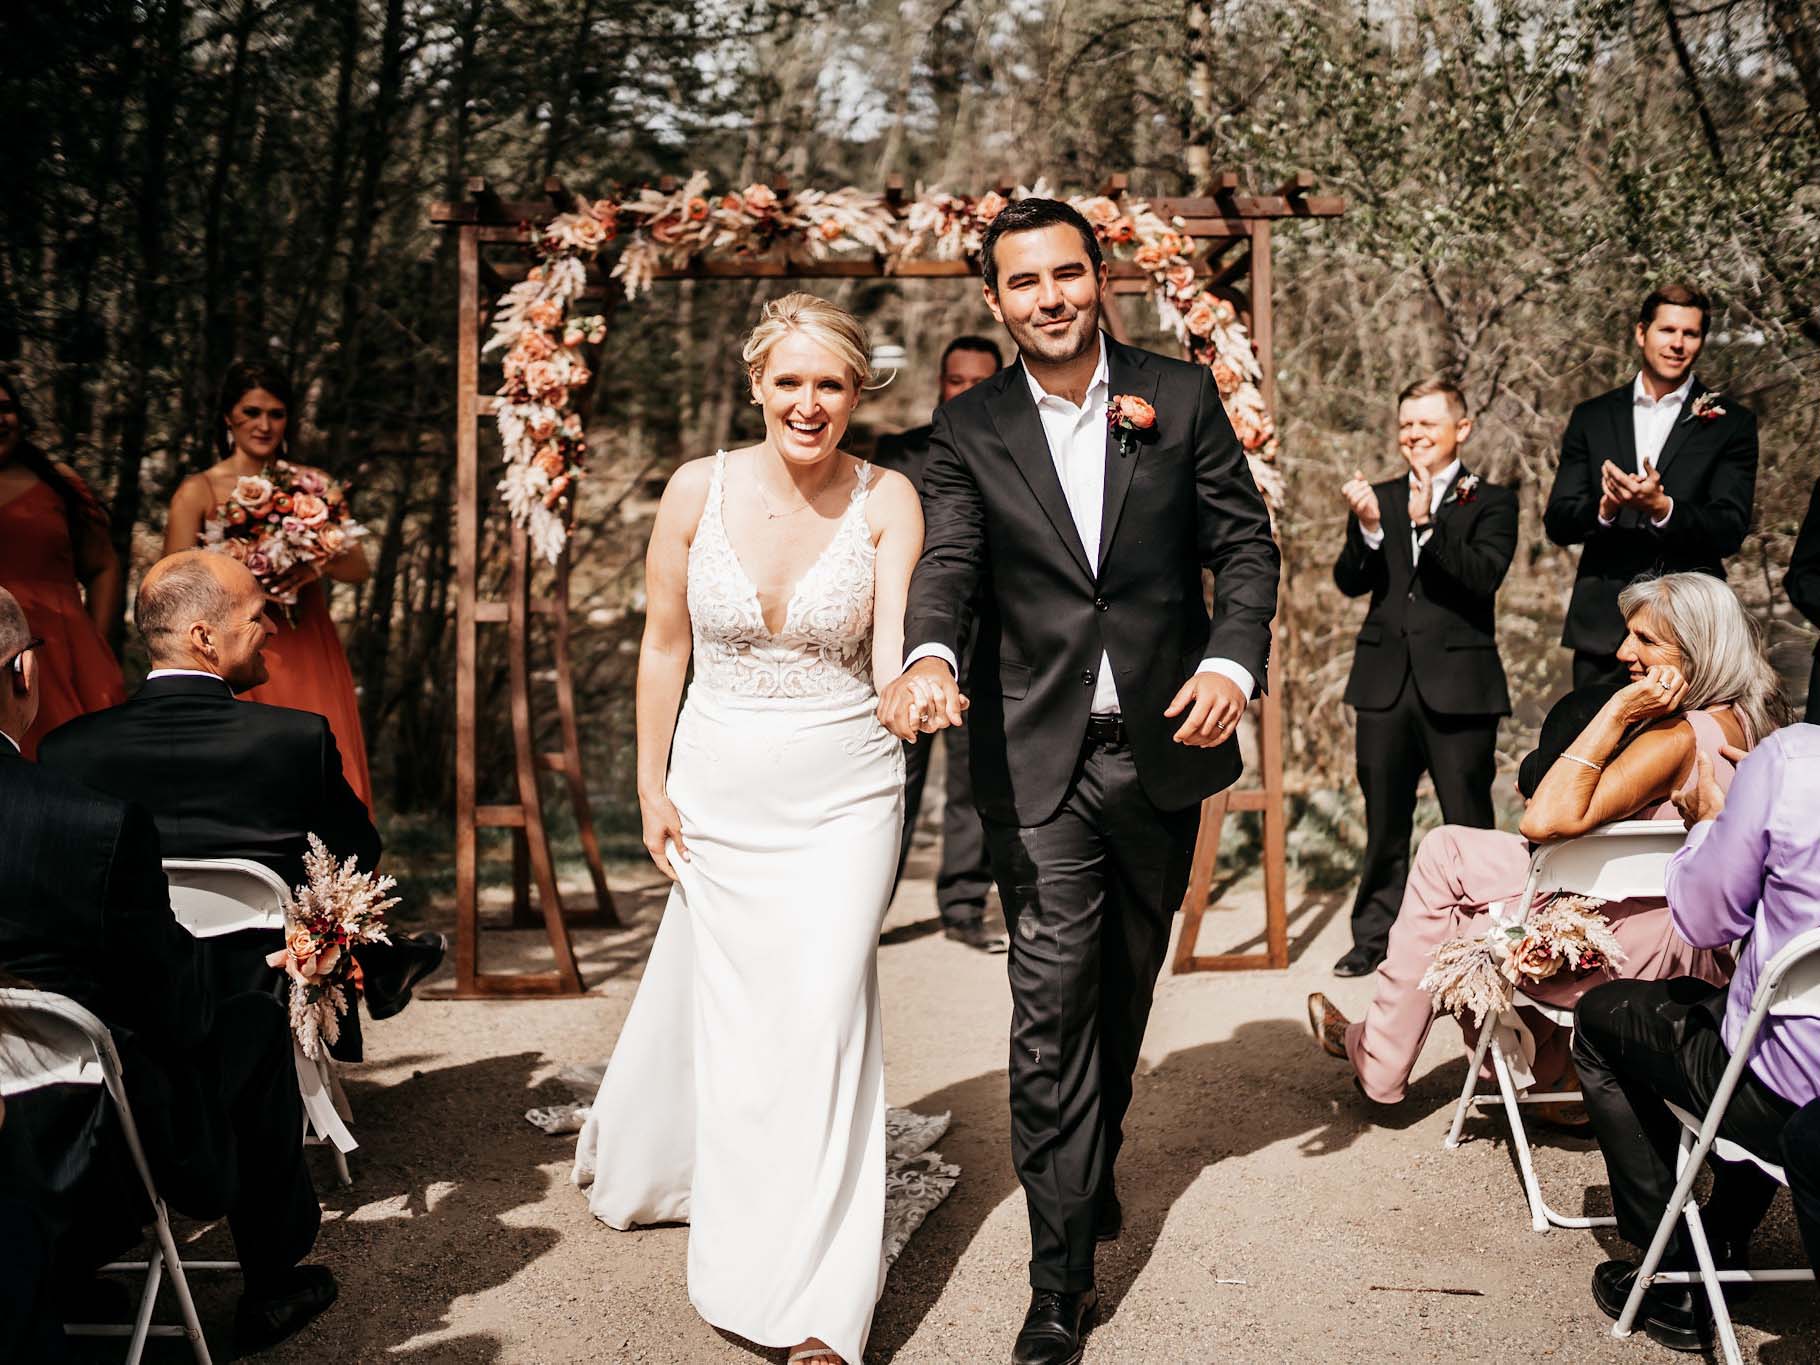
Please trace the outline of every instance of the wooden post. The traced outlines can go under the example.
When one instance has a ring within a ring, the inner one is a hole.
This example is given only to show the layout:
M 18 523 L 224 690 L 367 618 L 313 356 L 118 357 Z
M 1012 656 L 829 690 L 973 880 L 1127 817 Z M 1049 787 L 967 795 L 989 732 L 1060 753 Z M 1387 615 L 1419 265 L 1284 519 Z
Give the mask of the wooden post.
M 1204 802 L 1172 968 L 1178 974 L 1203 970 L 1283 969 L 1288 966 L 1286 903 L 1286 816 L 1283 797 L 1281 675 L 1266 682 L 1267 689 L 1257 706 L 1261 787 L 1217 793 Z M 1259 811 L 1264 824 L 1265 952 L 1197 955 L 1196 941 L 1206 910 L 1226 816 L 1234 811 Z M 1245 256 L 1250 268 L 1251 333 L 1261 372 L 1260 393 L 1273 414 L 1276 408 L 1270 221 L 1263 219 L 1248 222 L 1250 244 Z M 1236 188 L 1236 176 L 1224 172 L 1216 183 L 1220 194 L 1230 196 Z M 1273 665 L 1277 631 L 1273 621 Z

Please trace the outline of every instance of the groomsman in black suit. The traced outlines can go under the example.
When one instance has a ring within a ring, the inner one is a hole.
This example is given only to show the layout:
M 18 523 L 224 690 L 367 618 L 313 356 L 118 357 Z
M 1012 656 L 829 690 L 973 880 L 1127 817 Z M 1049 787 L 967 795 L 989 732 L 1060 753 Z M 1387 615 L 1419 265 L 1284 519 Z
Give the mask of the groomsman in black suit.
M 38 708 L 40 655 L 15 598 L 0 588 L 0 973 L 75 1000 L 106 1023 L 122 1057 L 124 1084 L 154 1180 L 168 1203 L 191 1217 L 229 1220 L 245 1286 L 235 1317 L 240 1349 L 261 1350 L 292 1334 L 335 1301 L 337 1284 L 327 1268 L 299 1264 L 314 1244 L 321 1216 L 302 1151 L 302 1114 L 286 1011 L 269 994 L 218 995 L 208 988 L 198 946 L 171 915 L 156 829 L 143 808 L 95 792 L 23 758 L 18 747 Z M 137 1240 L 145 1196 L 107 1102 L 95 1086 L 51 1086 L 12 1097 L 0 1135 L 0 1187 L 32 1206 L 38 1223 L 54 1237 L 61 1275 L 72 1282 Z
M 983 829 L 973 798 L 966 729 L 954 727 L 944 736 L 946 768 L 941 854 L 936 886 L 937 905 L 947 937 L 984 951 L 996 954 L 1008 950 L 1006 936 L 987 929 L 984 918 L 991 877 Z M 944 404 L 997 373 L 1003 364 L 998 344 L 978 335 L 960 335 L 949 342 L 940 359 L 939 404 Z M 932 423 L 880 438 L 873 459 L 878 465 L 903 473 L 921 494 Z M 910 852 L 934 745 L 933 737 L 906 744 L 905 818 L 897 875 L 900 881 Z M 971 655 L 970 645 L 961 650 L 961 673 L 964 686 Z
M 1817 480 L 1811 494 L 1807 512 L 1801 525 L 1784 580 L 1784 587 L 1792 605 L 1812 624 L 1820 625 L 1820 480 Z M 1820 646 L 1816 647 L 1814 667 L 1810 677 L 1804 720 L 1810 724 L 1820 724 Z
M 1517 548 L 1518 506 L 1514 492 L 1467 471 L 1459 455 L 1473 425 L 1459 388 L 1442 380 L 1413 383 L 1398 396 L 1398 439 L 1409 473 L 1372 486 L 1358 472 L 1342 489 L 1350 508 L 1346 539 L 1333 571 L 1336 584 L 1349 598 L 1370 594 L 1370 607 L 1358 634 L 1344 701 L 1356 709 L 1357 773 L 1367 812 L 1367 841 L 1352 916 L 1353 946 L 1333 968 L 1337 976 L 1356 977 L 1374 971 L 1383 958 L 1404 890 L 1420 775 L 1429 772 L 1446 822 L 1487 829 L 1495 824 L 1491 795 L 1498 723 L 1511 709 L 1495 635 L 1495 598 Z
M 1561 642 L 1574 651 L 1574 686 L 1628 679 L 1615 655 L 1627 632 L 1617 605 L 1619 592 L 1637 576 L 1696 570 L 1724 578 L 1724 559 L 1738 550 L 1751 523 L 1758 458 L 1756 418 L 1734 399 L 1704 387 L 1693 373 L 1711 318 L 1707 296 L 1686 283 L 1657 288 L 1644 299 L 1633 333 L 1641 367 L 1633 382 L 1577 405 L 1569 419 L 1556 478 L 1545 511 L 1545 532 L 1559 546 L 1583 545 Z
M 1236 780 L 1242 761 L 1232 736 L 1249 698 L 1264 681 L 1280 564 L 1265 507 L 1207 368 L 1116 343 L 1099 328 L 1107 273 L 1093 228 L 1069 204 L 1033 196 L 1006 207 L 986 230 L 980 257 L 986 303 L 1016 342 L 1021 360 L 936 411 L 924 479 L 925 543 L 907 599 L 905 671 L 880 695 L 880 720 L 903 739 L 963 722 L 971 728 L 974 786 L 1009 927 L 1012 1006 L 1010 1072 L 1012 1148 L 1032 1227 L 1031 1302 L 1013 1351 L 1015 1365 L 1069 1365 L 1096 1310 L 1095 1242 L 1119 1236 L 1123 1217 L 1113 1178 L 1141 1043 L 1172 920 L 1186 889 L 1201 800 Z M 972 616 L 979 620 L 968 698 L 958 688 L 958 658 Z M 1215 575 L 1211 620 L 1203 597 L 1203 569 Z
M 246 858 L 271 867 L 289 887 L 302 883 L 308 833 L 315 833 L 338 858 L 353 857 L 369 871 L 378 861 L 382 845 L 365 806 L 347 783 L 332 730 L 319 714 L 238 700 L 268 677 L 261 649 L 272 634 L 263 591 L 247 568 L 224 555 L 194 549 L 165 558 L 148 570 L 135 603 L 135 619 L 154 665 L 139 693 L 124 704 L 74 719 L 47 736 L 40 748 L 40 762 L 98 790 L 144 805 L 156 819 L 165 856 L 185 858 Z M 414 984 L 440 964 L 445 950 L 442 934 L 423 934 L 356 948 L 367 1009 L 373 1019 L 387 1018 L 408 1004 Z M 248 990 L 275 979 L 263 957 L 277 946 L 275 930 L 249 930 L 205 941 L 221 986 Z M 335 1055 L 358 1060 L 359 1022 L 351 1009 Z

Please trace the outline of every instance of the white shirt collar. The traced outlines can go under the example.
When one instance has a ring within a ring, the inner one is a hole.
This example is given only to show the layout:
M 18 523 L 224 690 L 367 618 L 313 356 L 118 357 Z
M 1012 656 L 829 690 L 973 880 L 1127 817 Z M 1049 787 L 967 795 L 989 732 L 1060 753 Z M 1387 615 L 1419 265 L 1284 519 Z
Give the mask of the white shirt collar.
M 218 675 L 204 670 L 175 668 L 158 668 L 150 671 L 146 676 L 146 682 L 161 678 L 189 676 L 207 678 L 220 683 L 225 687 L 229 685 Z
M 1462 467 L 1462 461 L 1457 458 L 1432 478 L 1432 485 L 1438 496 L 1458 476 Z M 1410 477 L 1413 479 L 1413 471 Z
M 1109 365 L 1103 332 L 1097 338 L 1099 348 L 1097 364 L 1086 394 L 1082 407 L 1092 406 L 1096 389 L 1109 388 Z M 1033 376 L 1021 358 L 1019 362 L 1034 400 L 1039 406 L 1046 400 L 1064 404 L 1071 408 L 1075 406 L 1065 398 L 1049 393 Z
M 1633 380 L 1632 393 L 1633 406 L 1648 409 L 1677 408 L 1684 404 L 1695 381 L 1694 373 L 1690 370 L 1682 384 L 1660 400 L 1652 399 L 1645 387 L 1641 370 Z

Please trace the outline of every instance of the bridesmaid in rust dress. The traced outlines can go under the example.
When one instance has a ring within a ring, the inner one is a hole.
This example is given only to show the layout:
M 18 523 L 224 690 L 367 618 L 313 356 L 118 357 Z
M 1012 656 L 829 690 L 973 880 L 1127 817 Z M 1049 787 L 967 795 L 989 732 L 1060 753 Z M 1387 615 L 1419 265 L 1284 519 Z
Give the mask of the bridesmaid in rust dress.
M 277 634 L 263 649 L 270 675 L 268 682 L 245 694 L 244 699 L 316 712 L 328 719 L 343 761 L 347 781 L 370 809 L 372 803 L 371 780 L 353 678 L 318 576 L 349 584 L 363 582 L 372 570 L 358 541 L 321 569 L 301 569 L 301 590 L 295 607 L 270 609 Z M 273 459 L 287 458 L 286 433 L 293 405 L 290 382 L 276 366 L 243 360 L 228 368 L 217 406 L 224 424 L 222 461 L 182 481 L 173 497 L 164 541 L 166 555 L 200 544 L 205 523 L 232 494 L 239 478 L 264 475 Z
M 120 668 L 104 636 L 119 610 L 123 576 L 109 539 L 106 513 L 74 471 L 50 458 L 29 439 L 29 427 L 14 381 L 0 374 L 0 585 L 12 592 L 24 610 L 33 635 L 43 640 L 40 671 L 42 698 L 37 719 L 22 741 L 25 757 L 34 758 L 39 739 L 70 719 L 123 702 L 126 695 Z

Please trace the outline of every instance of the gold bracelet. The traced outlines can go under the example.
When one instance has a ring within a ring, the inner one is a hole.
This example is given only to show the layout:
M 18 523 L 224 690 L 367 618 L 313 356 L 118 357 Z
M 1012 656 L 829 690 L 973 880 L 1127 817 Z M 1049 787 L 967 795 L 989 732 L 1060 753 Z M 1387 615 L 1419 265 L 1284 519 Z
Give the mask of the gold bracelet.
M 1559 757 L 1584 766 L 1596 772 L 1602 771 L 1602 764 L 1571 753 L 1563 752 Z

